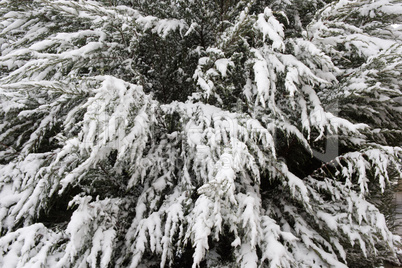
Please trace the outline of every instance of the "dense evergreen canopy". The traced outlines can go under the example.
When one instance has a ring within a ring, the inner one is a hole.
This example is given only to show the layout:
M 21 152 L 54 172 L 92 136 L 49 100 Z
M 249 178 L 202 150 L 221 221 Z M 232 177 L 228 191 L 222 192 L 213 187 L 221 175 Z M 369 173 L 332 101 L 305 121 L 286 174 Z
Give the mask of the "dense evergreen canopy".
M 110 0 L 88 1 L 40 0 L 26 1 L 0 0 L 0 265 L 10 267 L 345 267 L 376 267 L 387 261 L 396 263 L 399 238 L 390 231 L 389 209 L 383 201 L 401 175 L 402 135 L 402 3 L 397 0 L 239 0 L 180 0 L 162 1 L 140 0 Z

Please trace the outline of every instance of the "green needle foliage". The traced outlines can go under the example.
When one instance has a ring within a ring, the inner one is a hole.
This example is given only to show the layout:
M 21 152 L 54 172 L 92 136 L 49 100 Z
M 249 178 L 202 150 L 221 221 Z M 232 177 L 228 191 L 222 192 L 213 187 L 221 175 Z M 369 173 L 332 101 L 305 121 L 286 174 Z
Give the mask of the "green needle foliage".
M 396 0 L 307 0 L 234 1 L 230 0 L 193 1 L 106 0 L 92 1 L 39 0 L 27 1 L 0 0 L 0 266 L 15 267 L 351 267 L 378 267 L 386 261 L 398 264 L 397 253 L 399 238 L 390 231 L 393 221 L 386 201 L 401 175 L 402 137 L 402 4 Z

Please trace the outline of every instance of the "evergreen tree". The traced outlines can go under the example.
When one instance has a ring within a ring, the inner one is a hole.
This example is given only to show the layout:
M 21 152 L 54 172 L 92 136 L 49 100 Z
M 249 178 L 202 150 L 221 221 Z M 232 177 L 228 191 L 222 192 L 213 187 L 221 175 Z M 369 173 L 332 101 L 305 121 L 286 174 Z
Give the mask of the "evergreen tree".
M 398 262 L 396 249 L 400 239 L 390 231 L 378 200 L 401 175 L 401 71 L 402 4 L 392 0 L 365 1 L 279 0 L 270 1 L 230 0 L 192 1 L 188 0 L 158 1 L 139 0 L 87 1 L 42 0 L 24 1 L 1 0 L 0 5 L 0 239 L 0 265 L 11 267 L 315 267 L 379 266 L 385 261 Z M 330 160 L 322 156 L 326 151 L 339 148 L 339 155 Z M 331 144 L 333 136 L 339 144 Z

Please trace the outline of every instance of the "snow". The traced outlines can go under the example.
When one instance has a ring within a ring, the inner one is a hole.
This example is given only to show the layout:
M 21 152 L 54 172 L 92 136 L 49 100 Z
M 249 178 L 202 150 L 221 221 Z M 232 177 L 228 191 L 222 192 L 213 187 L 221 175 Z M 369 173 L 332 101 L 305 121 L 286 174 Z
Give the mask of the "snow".
M 149 29 L 161 36 L 162 38 L 166 38 L 168 34 L 172 31 L 176 31 L 178 29 L 181 31 L 187 28 L 187 24 L 182 20 L 172 19 L 159 19 L 156 17 L 152 16 L 148 16 L 142 17 L 142 16 L 138 18 L 135 21 L 143 26 L 145 31 Z
M 159 10 L 176 16 L 159 18 L 157 9 L 150 16 L 145 9 L 140 12 L 126 6 L 110 7 L 94 1 L 59 1 L 48 4 L 34 3 L 41 9 L 7 13 L 0 23 L 2 34 L 0 64 L 5 72 L 1 74 L 0 100 L 0 116 L 7 119 L 0 123 L 0 140 L 8 149 L 0 148 L 0 225 L 4 234 L 0 239 L 0 265 L 35 267 L 47 266 L 106 267 L 126 264 L 132 267 L 148 266 L 148 259 L 159 260 L 161 267 L 174 265 L 173 260 L 193 246 L 193 267 L 197 267 L 205 260 L 208 265 L 222 267 L 216 244 L 223 236 L 229 237 L 236 266 L 259 267 L 328 266 L 343 267 L 349 250 L 345 245 L 357 245 L 354 249 L 371 258 L 377 247 L 392 251 L 395 238 L 387 228 L 384 216 L 365 199 L 369 189 L 368 169 L 383 192 L 390 180 L 389 167 L 400 165 L 400 148 L 382 147 L 360 134 L 364 130 L 376 136 L 388 131 L 375 126 L 373 131 L 363 124 L 355 124 L 324 109 L 321 99 L 329 102 L 347 94 L 364 98 L 367 93 L 374 92 L 372 100 L 385 104 L 398 101 L 398 60 L 389 58 L 398 55 L 397 26 L 379 27 L 352 25 L 336 16 L 339 9 L 358 4 L 364 7 L 355 12 L 375 18 L 400 11 L 401 5 L 385 0 L 371 2 L 339 1 L 314 17 L 323 19 L 308 27 L 308 34 L 288 23 L 285 28 L 275 16 L 287 16 L 266 7 L 262 14 L 250 14 L 251 2 L 222 23 L 223 31 L 206 32 L 209 44 L 202 48 L 193 37 L 209 30 L 209 19 L 201 23 L 181 18 L 181 4 L 173 10 Z M 178 56 L 177 74 L 187 81 L 194 96 L 185 102 L 177 101 L 162 104 L 154 93 L 161 74 L 143 72 L 137 68 L 154 47 L 137 43 L 150 38 L 158 46 L 179 44 L 190 51 L 188 55 L 177 55 L 163 63 L 169 68 Z M 322 138 L 327 134 L 341 134 L 361 150 L 352 151 L 323 166 L 305 178 L 297 176 L 288 168 L 297 162 L 292 152 L 275 152 L 278 147 L 300 148 L 307 162 L 311 151 L 310 133 Z M 56 225 L 53 232 L 37 222 L 40 211 L 49 209 L 48 203 L 73 186 L 83 190 L 70 204 L 73 214 L 66 227 Z M 352 52 L 367 60 L 359 69 L 336 69 Z M 59 144 L 45 153 L 35 153 L 48 135 Z M 203 15 L 213 19 L 219 13 L 200 2 L 205 8 Z M 182 62 L 198 63 L 192 77 Z M 41 20 L 55 14 L 69 21 L 60 23 L 51 16 L 52 23 Z M 235 103 L 226 103 L 235 93 L 242 94 Z M 378 78 L 385 73 L 393 86 Z M 386 66 L 381 69 L 371 69 L 378 61 Z M 324 169 L 333 163 L 334 176 Z M 365 112 L 383 114 L 368 106 Z M 55 127 L 62 129 L 55 135 L 50 130 Z M 104 72 L 110 75 L 91 76 L 97 72 Z M 185 3 L 190 10 L 196 2 Z M 347 108 L 359 109 L 357 102 Z M 178 117 L 173 130 L 169 124 Z M 296 25 L 300 23 L 299 15 L 295 14 Z M 90 70 L 82 75 L 80 68 Z M 103 197 L 94 198 L 99 191 Z
M 197 200 L 193 212 L 195 217 L 193 225 L 191 230 L 194 234 L 193 243 L 194 250 L 193 259 L 193 263 L 192 268 L 196 268 L 202 260 L 206 252 L 209 248 L 208 241 L 208 237 L 211 233 L 211 228 L 213 223 L 211 218 L 209 209 L 212 205 L 211 201 L 205 196 L 200 196 Z
M 330 122 L 331 126 L 334 126 L 335 128 L 336 129 L 342 127 L 349 131 L 353 132 L 357 132 L 361 129 L 364 129 L 370 127 L 366 124 L 362 123 L 354 124 L 347 120 L 333 115 L 333 114 L 329 112 L 325 112 L 326 117 Z
M 116 224 L 116 217 L 118 210 L 119 201 L 115 199 L 96 200 L 91 202 L 92 199 L 89 195 L 84 197 L 75 197 L 69 205 L 77 204 L 79 205 L 76 211 L 75 210 L 68 225 L 66 231 L 70 239 L 66 245 L 64 255 L 57 262 L 56 267 L 62 267 L 75 261 L 76 265 L 88 265 L 91 267 L 109 267 L 112 254 L 112 249 L 115 245 L 116 232 L 114 228 Z M 100 258 L 100 264 L 98 258 Z
M 228 66 L 234 67 L 234 62 L 228 59 L 218 59 L 215 63 L 216 69 L 221 73 L 223 77 L 226 77 L 227 73 Z
M 164 20 L 160 20 L 158 24 L 155 28 L 156 32 L 161 36 L 164 38 L 166 38 L 170 31 L 174 31 L 177 29 L 181 29 L 179 30 L 185 29 L 183 28 L 187 26 L 183 20 L 170 20 L 162 19 Z
M 241 256 L 240 265 L 241 268 L 257 268 L 258 266 L 258 257 L 253 247 L 246 243 L 243 243 L 240 248 L 239 252 Z
M 11 232 L 5 235 L 0 238 L 0 245 L 7 245 L 0 260 L 0 265 L 4 267 L 6 266 L 17 267 L 41 267 L 50 262 L 49 259 L 51 258 L 49 249 L 50 249 L 53 243 L 57 243 L 60 239 L 62 237 L 49 230 L 42 224 L 38 223 L 25 227 L 23 227 L 14 232 Z
M 291 190 L 291 193 L 295 196 L 300 196 L 300 199 L 302 199 L 304 204 L 309 204 L 309 200 L 308 191 L 306 186 L 300 178 L 299 178 L 295 175 L 284 168 L 283 171 L 288 180 L 288 184 Z
M 382 1 L 378 1 L 372 2 L 363 6 L 358 10 L 361 15 L 365 16 L 369 16 L 372 18 L 378 15 L 375 14 L 377 13 L 382 14 L 380 13 L 391 15 L 391 14 L 400 15 L 402 12 L 402 4 L 400 3 L 396 3 L 389 0 L 380 0 Z
M 273 43 L 272 44 L 272 48 L 277 50 L 284 51 L 285 49 L 285 45 L 283 41 L 284 34 L 283 30 L 283 26 L 275 19 L 272 13 L 272 10 L 268 8 L 265 8 L 264 13 L 258 15 L 258 19 L 255 25 L 256 29 L 262 32 L 263 36 L 263 41 L 265 41 L 267 36 Z M 267 22 L 266 17 L 268 17 L 268 21 Z
M 296 68 L 292 67 L 290 67 L 287 72 L 286 75 L 285 82 L 285 86 L 288 91 L 291 98 L 294 96 L 295 92 L 299 91 L 298 90 L 295 84 L 295 83 L 298 84 L 299 82 L 299 74 Z
M 77 57 L 81 57 L 94 51 L 98 49 L 102 48 L 103 44 L 100 42 L 89 42 L 89 43 L 85 45 L 78 49 L 64 52 L 60 54 L 60 57 L 65 59 L 68 58 Z
M 56 41 L 50 40 L 45 40 L 35 43 L 28 48 L 34 50 L 36 51 L 39 51 L 44 50 L 56 44 Z
M 263 239 L 263 243 L 266 243 L 265 250 L 263 247 L 262 258 L 263 260 L 268 259 L 270 267 L 291 267 L 292 259 L 286 247 L 282 243 L 278 241 L 280 233 L 282 237 L 286 237 L 290 240 L 287 241 L 292 241 L 296 238 L 290 233 L 281 232 L 279 225 L 277 225 L 275 221 L 267 216 L 262 216 Z
M 16 20 L 3 29 L 1 33 L 0 34 L 2 35 L 7 33 L 8 32 L 18 28 L 22 26 L 28 20 L 24 19 L 16 19 Z M 7 15 L 6 13 L 6 18 L 13 14 L 8 13 Z
M 101 39 L 99 41 L 105 40 L 106 36 L 106 35 L 103 31 L 99 30 L 80 30 L 80 31 L 68 33 L 58 33 L 50 40 L 43 40 L 46 41 L 51 41 L 55 42 L 59 40 L 59 42 L 61 41 L 64 43 L 69 42 L 73 42 L 74 40 L 87 38 L 93 36 L 97 36 Z M 42 41 L 43 42 L 38 42 L 40 43 L 44 42 Z
M 214 85 L 212 81 L 205 81 L 202 77 L 198 77 L 197 82 L 197 84 L 202 88 L 200 89 L 204 90 L 207 96 L 210 96 L 213 88 L 214 88 Z
M 257 89 L 258 95 L 257 100 L 261 103 L 263 107 L 265 107 L 267 98 L 268 99 L 269 95 L 270 85 L 270 81 L 269 77 L 270 77 L 266 61 L 260 56 L 261 59 L 256 61 L 253 66 L 255 78 Z M 259 56 L 258 53 L 257 56 Z
M 326 224 L 331 230 L 336 231 L 337 231 L 338 227 L 337 221 L 335 217 L 334 217 L 330 214 L 322 211 L 318 211 L 317 213 L 317 217 L 326 223 Z

